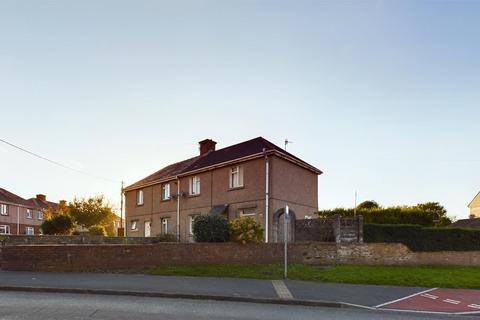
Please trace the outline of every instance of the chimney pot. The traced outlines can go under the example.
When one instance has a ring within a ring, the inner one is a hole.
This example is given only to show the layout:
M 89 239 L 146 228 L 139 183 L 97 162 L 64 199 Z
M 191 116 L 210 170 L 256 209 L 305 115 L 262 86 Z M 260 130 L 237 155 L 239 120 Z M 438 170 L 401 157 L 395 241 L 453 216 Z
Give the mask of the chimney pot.
M 211 151 L 215 151 L 216 142 L 210 139 L 206 139 L 199 142 L 200 155 L 203 155 Z
M 37 194 L 36 197 L 36 199 L 44 202 L 46 201 L 46 195 L 42 194 Z

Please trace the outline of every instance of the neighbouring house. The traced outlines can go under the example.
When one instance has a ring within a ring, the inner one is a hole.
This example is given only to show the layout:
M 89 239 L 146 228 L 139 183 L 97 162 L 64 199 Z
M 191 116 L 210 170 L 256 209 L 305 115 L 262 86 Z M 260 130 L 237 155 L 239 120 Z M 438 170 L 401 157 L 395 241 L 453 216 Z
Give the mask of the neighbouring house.
M 468 207 L 470 210 L 470 217 L 473 218 L 480 218 L 480 193 L 479 191 L 469 204 Z
M 476 229 L 480 229 L 480 218 L 472 218 L 468 219 L 461 219 L 456 221 L 448 226 L 448 227 L 455 228 L 459 228 Z
M 174 234 L 181 241 L 192 241 L 192 223 L 195 216 L 203 214 L 220 214 L 230 220 L 238 217 L 249 216 L 261 223 L 265 231 L 265 240 L 272 242 L 280 241 L 282 236 L 284 206 L 289 204 L 291 216 L 290 222 L 294 225 L 296 219 L 303 219 L 314 214 L 318 209 L 318 175 L 323 174 L 320 170 L 261 137 L 216 150 L 216 141 L 208 139 L 199 142 L 200 154 L 195 157 L 169 165 L 124 189 L 126 204 L 126 236 L 154 236 L 160 234 Z
M 56 208 L 57 204 L 53 202 L 47 201 L 45 195 L 39 194 L 34 198 L 29 199 L 25 199 L 2 188 L 0 188 L 0 234 L 29 235 L 40 234 L 40 226 L 43 221 L 43 210 L 47 208 Z

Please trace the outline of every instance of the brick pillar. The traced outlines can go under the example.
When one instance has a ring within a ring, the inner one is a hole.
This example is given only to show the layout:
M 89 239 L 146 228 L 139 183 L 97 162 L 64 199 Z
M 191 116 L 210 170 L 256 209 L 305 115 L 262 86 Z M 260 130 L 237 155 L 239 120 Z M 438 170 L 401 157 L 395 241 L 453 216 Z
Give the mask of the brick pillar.
M 336 215 L 332 217 L 332 223 L 333 233 L 335 240 L 336 243 L 340 243 L 341 241 L 341 217 L 340 215 Z
M 358 238 L 357 238 L 359 243 L 363 243 L 363 217 L 364 216 L 361 215 L 357 216 L 357 222 L 356 220 L 357 226 L 357 230 Z

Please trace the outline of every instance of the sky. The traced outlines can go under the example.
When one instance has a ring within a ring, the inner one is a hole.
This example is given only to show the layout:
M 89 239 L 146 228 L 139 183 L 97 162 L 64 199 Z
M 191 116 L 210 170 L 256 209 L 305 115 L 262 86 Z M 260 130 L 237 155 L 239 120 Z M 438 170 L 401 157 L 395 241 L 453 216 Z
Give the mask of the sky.
M 198 140 L 213 138 L 219 148 L 261 136 L 280 146 L 286 138 L 292 141 L 287 150 L 325 172 L 319 178 L 319 205 L 321 209 L 353 206 L 355 190 L 359 201 L 372 199 L 383 205 L 413 205 L 420 202 L 437 201 L 446 207 L 450 216 L 467 218 L 467 205 L 480 189 L 480 106 L 480 1 L 285 1 L 276 0 L 208 1 L 104 1 L 30 1 L 2 0 L 0 6 L 0 138 L 90 175 L 62 168 L 0 143 L 0 186 L 25 198 L 44 192 L 51 201 L 103 194 L 118 208 L 122 179 L 128 185 L 169 164 L 198 154 Z

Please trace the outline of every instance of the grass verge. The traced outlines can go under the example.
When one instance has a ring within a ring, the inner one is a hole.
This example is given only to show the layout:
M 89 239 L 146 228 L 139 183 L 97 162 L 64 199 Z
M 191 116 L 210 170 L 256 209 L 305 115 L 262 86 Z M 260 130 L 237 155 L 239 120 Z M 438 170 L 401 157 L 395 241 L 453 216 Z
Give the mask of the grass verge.
M 361 284 L 388 285 L 433 287 L 456 288 L 480 288 L 480 267 L 437 267 L 385 266 L 367 266 L 345 265 L 323 267 L 293 264 L 289 266 L 289 279 L 296 280 Z M 151 269 L 146 273 L 153 275 L 186 276 L 221 277 L 247 278 L 254 279 L 266 279 L 270 280 L 283 278 L 283 266 L 277 265 L 216 264 L 214 265 L 194 265 L 162 266 Z

